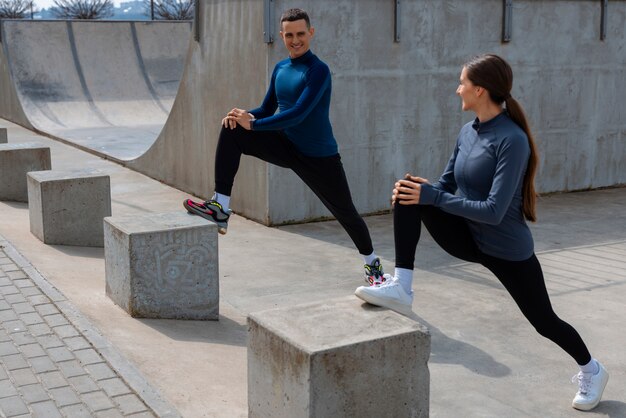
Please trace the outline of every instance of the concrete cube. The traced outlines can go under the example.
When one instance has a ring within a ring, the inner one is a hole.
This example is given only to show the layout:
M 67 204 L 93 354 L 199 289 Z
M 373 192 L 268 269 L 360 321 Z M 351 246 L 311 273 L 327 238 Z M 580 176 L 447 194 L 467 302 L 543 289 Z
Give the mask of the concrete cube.
M 365 304 L 355 297 L 350 297 L 250 314 L 248 320 L 248 395 L 249 417 L 281 417 L 288 418 L 311 417 L 429 417 L 429 373 L 427 364 L 430 353 L 430 335 L 424 326 L 392 311 Z
M 8 139 L 7 128 L 0 128 L 0 144 L 4 144 L 8 142 Z
M 34 143 L 14 143 L 10 144 L 0 144 L 0 200 L 9 201 L 28 202 L 27 180 L 26 174 L 31 171 L 50 170 L 51 166 L 50 149 L 40 144 Z
M 147 213 L 129 216 L 104 218 L 106 295 L 134 317 L 206 320 L 217 320 L 219 316 L 219 290 L 217 225 L 200 217 L 190 215 L 183 211 L 168 213 Z
M 30 225 L 31 232 L 45 244 L 103 247 L 104 243 L 103 226 L 103 218 L 111 215 L 111 204 L 110 177 L 97 171 L 61 171 L 49 170 L 45 171 L 28 172 L 27 178 Z

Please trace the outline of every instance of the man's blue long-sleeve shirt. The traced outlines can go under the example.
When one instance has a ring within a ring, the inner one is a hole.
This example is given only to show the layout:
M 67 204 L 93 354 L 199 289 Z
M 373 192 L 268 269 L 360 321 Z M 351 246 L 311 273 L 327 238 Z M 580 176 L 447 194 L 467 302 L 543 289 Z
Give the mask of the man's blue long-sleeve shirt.
M 481 124 L 478 119 L 465 125 L 461 130 L 453 153 L 444 172 L 438 182 L 433 184 L 423 184 L 421 189 L 420 204 L 434 205 L 449 213 L 466 218 L 473 237 L 481 251 L 492 256 L 513 261 L 521 261 L 530 257 L 534 251 L 532 235 L 524 219 L 522 209 L 522 194 L 523 182 L 530 154 L 528 139 L 525 132 L 504 112 Z
M 324 157 L 338 154 L 338 147 L 333 134 L 329 118 L 329 111 L 331 95 L 331 76 L 328 66 L 309 50 L 300 57 L 293 59 L 289 58 L 281 61 L 275 66 L 267 93 L 260 107 L 248 111 L 257 118 L 252 124 L 252 130 L 283 130 L 291 142 L 305 155 L 315 157 Z M 278 108 L 280 113 L 274 114 Z

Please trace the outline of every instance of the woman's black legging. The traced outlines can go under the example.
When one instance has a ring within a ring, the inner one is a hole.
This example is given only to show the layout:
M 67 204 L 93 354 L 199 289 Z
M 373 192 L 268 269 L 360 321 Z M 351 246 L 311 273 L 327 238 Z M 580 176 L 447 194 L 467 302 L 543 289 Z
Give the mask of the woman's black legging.
M 395 204 L 394 209 L 394 234 L 397 268 L 413 269 L 416 249 L 420 238 L 422 221 L 438 245 L 451 255 L 465 261 L 479 263 L 494 273 L 510 294 L 524 315 L 541 335 L 553 341 L 574 358 L 579 365 L 587 364 L 591 359 L 590 353 L 577 331 L 570 325 L 559 318 L 553 310 L 546 288 L 541 266 L 535 255 L 523 261 L 510 261 L 487 255 L 480 251 L 471 234 L 465 218 L 447 213 L 440 209 L 429 205 L 405 205 Z

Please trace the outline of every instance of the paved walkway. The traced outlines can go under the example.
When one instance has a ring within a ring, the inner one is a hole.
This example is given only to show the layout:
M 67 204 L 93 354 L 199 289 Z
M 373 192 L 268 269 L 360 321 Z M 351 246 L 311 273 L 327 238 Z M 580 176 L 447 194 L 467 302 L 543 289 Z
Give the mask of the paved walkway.
M 189 417 L 234 418 L 247 416 L 247 314 L 261 310 L 349 296 L 361 282 L 362 261 L 344 230 L 334 221 L 269 228 L 234 215 L 227 234 L 219 239 L 220 321 L 184 321 L 132 318 L 105 296 L 104 249 L 44 244 L 30 233 L 28 204 L 0 201 L 0 248 L 1 270 L 0 407 L 5 415 L 21 414 L 25 408 L 56 408 L 61 415 L 68 408 L 116 416 L 137 413 L 166 417 Z M 417 257 L 414 310 L 417 319 L 429 328 L 432 338 L 430 362 L 430 416 L 434 418 L 535 418 L 574 418 L 583 416 L 569 405 L 577 387 L 569 382 L 576 369 L 574 362 L 556 346 L 538 335 L 522 316 L 498 281 L 483 268 L 448 257 L 425 233 Z M 626 335 L 623 331 L 626 315 L 626 188 L 545 196 L 538 201 L 539 222 L 532 225 L 536 252 L 545 270 L 546 282 L 556 312 L 580 332 L 592 353 L 606 365 L 611 377 L 602 402 L 589 416 L 626 418 Z M 0 126 L 9 127 L 9 142 L 40 142 L 51 148 L 53 169 L 97 169 L 111 176 L 112 216 L 181 210 L 181 202 L 188 195 L 123 167 L 0 120 Z M 393 266 L 394 250 L 390 215 L 366 217 L 377 251 L 388 271 Z M 58 376 L 60 386 L 48 386 L 47 376 Z M 112 391 L 113 381 L 121 392 Z
M 157 416 L 154 410 L 146 404 L 94 346 L 93 341 L 97 341 L 96 332 L 74 309 L 62 295 L 46 282 L 12 246 L 0 236 L 0 417 L 40 417 L 45 418 L 66 417 L 70 418 L 85 417 L 126 417 L 145 418 Z M 175 416 L 175 412 L 166 415 Z

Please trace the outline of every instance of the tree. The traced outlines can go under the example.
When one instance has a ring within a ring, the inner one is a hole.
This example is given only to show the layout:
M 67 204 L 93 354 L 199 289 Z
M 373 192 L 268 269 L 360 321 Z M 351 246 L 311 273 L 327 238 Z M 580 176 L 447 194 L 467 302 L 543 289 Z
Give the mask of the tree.
M 154 12 L 153 18 L 159 20 L 190 20 L 194 18 L 195 4 L 195 0 L 144 0 L 147 15 L 152 17 L 152 9 Z
M 21 19 L 25 18 L 27 14 L 32 14 L 34 5 L 32 0 L 0 0 L 0 18 L 15 19 Z
M 57 18 L 66 19 L 99 19 L 113 16 L 114 13 L 112 0 L 54 0 L 55 7 L 53 13 Z

